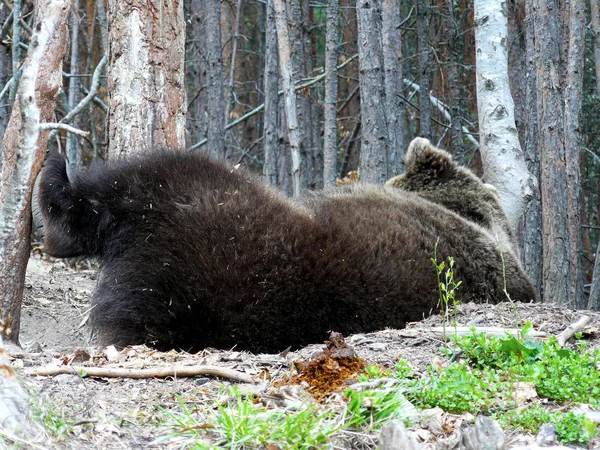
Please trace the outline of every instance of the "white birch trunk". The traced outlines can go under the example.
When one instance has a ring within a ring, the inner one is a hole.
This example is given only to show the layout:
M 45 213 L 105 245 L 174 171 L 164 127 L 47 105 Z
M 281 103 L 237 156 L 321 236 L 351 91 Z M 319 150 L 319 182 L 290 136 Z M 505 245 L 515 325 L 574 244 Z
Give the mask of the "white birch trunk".
M 517 228 L 518 223 L 533 193 L 534 179 L 527 169 L 524 155 L 519 142 L 514 116 L 514 103 L 510 92 L 508 72 L 508 58 L 507 19 L 503 4 L 495 0 L 475 0 L 475 25 L 478 115 L 479 120 L 481 152 L 486 182 L 494 185 L 497 189 L 513 229 Z
M 30 250 L 31 214 L 31 197 L 35 179 L 43 163 L 49 133 L 42 131 L 42 123 L 51 121 L 57 96 L 62 86 L 62 63 L 67 45 L 68 34 L 67 19 L 71 4 L 70 0 L 46 0 L 38 2 L 37 24 L 22 71 L 10 120 L 4 137 L 2 150 L 3 166 L 0 181 L 0 331 L 9 341 L 18 342 L 21 304 L 26 268 Z

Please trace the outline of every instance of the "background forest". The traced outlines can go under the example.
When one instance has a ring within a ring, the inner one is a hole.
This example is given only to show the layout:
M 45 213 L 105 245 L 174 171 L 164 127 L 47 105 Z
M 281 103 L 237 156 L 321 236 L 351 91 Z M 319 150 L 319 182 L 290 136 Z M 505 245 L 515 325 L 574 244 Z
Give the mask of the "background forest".
M 183 140 L 163 129 L 163 145 L 196 149 L 253 168 L 291 196 L 306 190 L 355 181 L 381 182 L 403 170 L 403 151 L 414 136 L 423 136 L 452 153 L 457 160 L 488 180 L 491 161 L 481 154 L 477 94 L 476 29 L 490 19 L 484 14 L 476 17 L 473 1 L 461 0 L 185 0 L 183 6 L 178 2 L 126 2 L 140 24 L 160 37 L 149 43 L 150 63 L 134 60 L 116 61 L 133 46 L 126 21 L 118 21 L 119 1 L 75 0 L 69 16 L 69 41 L 63 68 L 62 90 L 58 94 L 53 122 L 67 124 L 90 133 L 83 137 L 57 128 L 49 134 L 49 146 L 68 156 L 70 171 L 138 146 L 136 125 L 122 110 L 128 99 L 119 98 L 119 83 L 134 86 L 143 64 L 161 68 L 162 82 L 147 91 L 134 91 L 153 105 L 161 103 L 167 107 L 151 114 L 186 114 Z M 597 0 L 511 0 L 501 3 L 507 22 L 507 34 L 499 44 L 508 51 L 508 77 L 512 98 L 503 98 L 510 109 L 514 100 L 514 122 L 529 171 L 536 179 L 527 211 L 519 226 L 519 241 L 524 266 L 544 300 L 582 308 L 600 309 L 600 290 L 593 284 L 599 224 L 599 139 L 600 43 L 596 42 L 600 26 Z M 0 136 L 4 135 L 17 93 L 21 64 L 30 45 L 36 1 L 4 0 L 0 6 L 0 107 Z M 176 55 L 176 40 L 185 37 L 185 55 Z M 185 96 L 169 89 L 180 84 L 180 74 L 185 80 Z M 116 124 L 124 130 L 120 137 L 112 132 Z M 367 151 L 376 169 L 365 165 Z M 475 2 L 480 5 L 493 4 L 493 0 Z M 93 100 L 81 107 L 86 96 Z

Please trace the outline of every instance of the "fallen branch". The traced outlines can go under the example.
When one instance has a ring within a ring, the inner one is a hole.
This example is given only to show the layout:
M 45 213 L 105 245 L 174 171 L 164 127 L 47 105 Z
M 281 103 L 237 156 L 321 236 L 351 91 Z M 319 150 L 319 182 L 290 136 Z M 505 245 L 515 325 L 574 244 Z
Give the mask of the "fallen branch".
M 592 320 L 591 316 L 584 315 L 575 323 L 570 325 L 563 331 L 557 336 L 557 342 L 559 346 L 563 347 L 569 339 L 588 325 Z
M 512 336 L 521 337 L 522 330 L 514 328 L 488 327 L 456 327 L 448 326 L 444 329 L 443 327 L 435 327 L 428 329 L 437 337 L 441 337 L 443 338 L 456 335 L 461 337 L 472 334 L 473 332 L 480 333 L 491 336 L 504 336 L 508 334 Z M 533 330 L 529 330 L 524 337 L 531 338 L 545 339 L 550 336 L 546 333 Z
M 230 379 L 236 381 L 253 384 L 254 380 L 251 376 L 235 370 L 221 367 L 204 365 L 194 366 L 176 366 L 142 369 L 112 368 L 101 367 L 63 366 L 44 368 L 39 368 L 28 372 L 29 375 L 40 376 L 52 376 L 62 374 L 78 374 L 85 377 L 125 378 L 138 379 L 176 377 L 190 377 L 206 375 Z

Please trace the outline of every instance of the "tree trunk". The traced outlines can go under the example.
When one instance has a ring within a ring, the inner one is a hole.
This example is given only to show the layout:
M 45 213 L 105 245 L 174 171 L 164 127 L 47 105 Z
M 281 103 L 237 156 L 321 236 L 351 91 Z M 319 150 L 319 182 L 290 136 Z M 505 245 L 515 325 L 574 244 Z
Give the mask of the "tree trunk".
M 124 155 L 139 153 L 152 148 L 180 149 L 185 147 L 185 125 L 186 97 L 183 84 L 184 70 L 185 23 L 183 16 L 183 0 L 174 0 L 168 8 L 162 0 L 134 0 L 125 2 L 120 0 L 108 0 L 109 54 L 108 81 L 109 103 L 108 128 L 109 138 L 107 156 L 110 160 Z
M 14 0 L 13 5 L 13 19 L 12 26 L 13 24 L 12 43 L 12 69 L 13 83 L 10 89 L 9 103 L 14 104 L 16 98 L 18 85 L 21 73 L 21 45 L 20 47 L 21 39 L 21 20 L 22 0 Z
M 289 141 L 292 159 L 291 166 L 293 195 L 298 196 L 302 193 L 303 189 L 301 181 L 302 177 L 301 170 L 301 157 L 303 142 L 303 137 L 299 128 L 296 104 L 296 95 L 294 87 L 293 70 L 291 55 L 291 49 L 287 15 L 284 0 L 274 0 L 275 13 L 277 32 L 277 38 L 279 53 L 279 63 L 285 101 L 285 108 Z
M 600 98 L 600 9 L 598 0 L 590 0 L 590 4 L 591 22 L 594 39 L 594 57 L 596 80 L 596 92 L 598 97 Z
M 459 75 L 458 68 L 458 56 L 456 51 L 458 36 L 454 14 L 454 0 L 443 0 L 443 19 L 445 34 L 444 40 L 446 47 L 446 59 L 449 105 L 451 116 L 451 136 L 453 155 L 464 155 L 464 138 L 462 130 L 461 116 Z
M 187 32 L 186 49 L 186 84 L 188 102 L 187 123 L 186 127 L 189 134 L 188 147 L 206 138 L 207 96 L 207 85 L 206 48 L 206 39 L 205 24 L 207 20 L 205 0 L 187 0 L 186 5 Z
M 540 161 L 540 184 L 542 207 L 543 280 L 544 290 L 544 301 L 565 304 L 570 300 L 570 250 L 569 241 L 567 184 L 566 157 L 564 145 L 564 105 L 560 90 L 560 32 L 557 6 L 553 0 L 538 0 L 538 15 L 535 23 L 538 106 L 538 118 Z
M 10 341 L 18 342 L 20 326 L 20 313 L 26 268 L 30 249 L 31 217 L 31 197 L 35 179 L 43 163 L 47 142 L 48 132 L 41 129 L 40 124 L 51 121 L 57 95 L 62 85 L 62 63 L 68 44 L 67 20 L 71 4 L 70 0 L 40 0 L 37 5 L 36 30 L 32 38 L 29 52 L 22 68 L 22 74 L 18 87 L 11 117 L 4 137 L 2 150 L 3 164 L 0 193 L 0 326 L 3 335 Z
M 275 11 L 273 5 L 273 0 L 269 0 L 265 6 L 266 21 L 265 42 L 266 40 L 265 52 L 264 98 L 264 158 L 263 173 L 267 184 L 274 186 L 278 186 L 278 135 L 279 131 L 278 122 L 278 117 L 279 113 L 278 108 L 278 83 L 279 79 L 277 47 L 277 33 L 275 19 Z
M 404 94 L 403 73 L 401 61 L 402 57 L 401 32 L 397 28 L 401 22 L 400 17 L 400 8 L 398 0 L 382 0 L 382 32 L 384 72 L 386 95 L 386 112 L 389 138 L 388 157 L 388 178 L 398 174 L 404 172 L 404 154 L 406 145 L 405 132 Z
M 361 182 L 381 184 L 387 179 L 388 171 L 388 134 L 386 112 L 386 97 L 385 92 L 383 58 L 380 28 L 381 20 L 380 0 L 358 0 L 356 6 L 358 30 L 359 62 L 359 74 L 361 109 L 361 127 L 362 131 L 360 160 Z
M 69 110 L 72 110 L 79 102 L 81 98 L 81 94 L 79 88 L 79 78 L 77 77 L 79 69 L 79 54 L 80 50 L 79 45 L 79 36 L 80 32 L 78 15 L 79 5 L 79 0 L 74 0 L 71 16 L 71 43 L 70 72 L 68 98 L 68 102 Z M 72 133 L 67 133 L 67 149 L 66 153 L 68 161 L 68 171 L 71 175 L 74 169 L 81 166 L 82 156 L 82 150 L 78 136 Z M 72 119 L 71 125 L 77 128 L 80 127 L 79 115 Z
M 324 129 L 324 183 L 325 187 L 335 186 L 337 177 L 337 95 L 338 91 L 337 74 L 338 49 L 339 43 L 339 0 L 329 0 L 327 11 L 327 17 L 325 69 L 325 82 L 324 115 L 325 120 Z
M 312 63 L 310 59 L 308 37 L 305 31 L 306 16 L 303 12 L 302 4 L 303 0 L 285 0 L 287 24 L 287 32 L 290 40 L 291 72 L 293 81 L 292 86 L 299 80 L 306 78 L 312 69 Z M 300 155 L 300 176 L 301 190 L 305 190 L 314 185 L 314 155 L 316 143 L 312 134 L 315 128 L 314 124 L 318 123 L 313 116 L 312 99 L 306 92 L 298 92 L 296 96 L 296 108 L 297 121 L 301 138 Z
M 417 18 L 416 22 L 417 30 L 418 52 L 419 82 L 420 87 L 419 100 L 419 123 L 420 123 L 419 136 L 431 139 L 431 105 L 429 97 L 431 86 L 430 64 L 429 45 L 428 41 L 429 31 L 429 24 L 427 16 L 429 9 L 429 0 L 417 0 Z
M 579 115 L 581 111 L 583 86 L 586 13 L 585 0 L 570 0 L 570 11 L 569 38 L 566 81 L 565 86 L 565 113 L 564 117 L 565 147 L 568 205 L 568 221 L 570 252 L 569 264 L 570 268 L 570 296 L 569 303 L 574 307 L 583 308 L 585 304 L 583 293 L 583 270 L 581 257 L 582 245 L 580 190 L 581 183 L 580 164 L 580 153 L 581 147 Z
M 477 92 L 481 152 L 486 182 L 493 184 L 497 189 L 512 227 L 515 231 L 533 193 L 534 179 L 528 171 L 519 140 L 514 118 L 514 105 L 508 81 L 507 18 L 502 5 L 495 0 L 475 0 L 474 5 L 476 26 L 475 31 L 476 46 Z
M 524 23 L 525 29 L 525 45 L 526 77 L 523 124 L 524 128 L 524 144 L 528 169 L 537 180 L 534 196 L 530 202 L 522 223 L 521 236 L 522 241 L 521 250 L 521 256 L 524 268 L 538 293 L 542 290 L 542 269 L 543 265 L 542 250 L 542 219 L 541 202 L 539 186 L 540 174 L 540 158 L 538 144 L 538 112 L 537 107 L 538 103 L 534 27 L 536 11 L 531 1 L 527 1 L 525 5 L 527 19 Z
M 224 77 L 221 32 L 221 0 L 205 0 L 206 13 L 205 30 L 207 43 L 207 133 L 208 147 L 213 157 L 217 159 L 225 159 L 225 123 L 226 119 L 224 110 L 225 102 L 223 83 Z

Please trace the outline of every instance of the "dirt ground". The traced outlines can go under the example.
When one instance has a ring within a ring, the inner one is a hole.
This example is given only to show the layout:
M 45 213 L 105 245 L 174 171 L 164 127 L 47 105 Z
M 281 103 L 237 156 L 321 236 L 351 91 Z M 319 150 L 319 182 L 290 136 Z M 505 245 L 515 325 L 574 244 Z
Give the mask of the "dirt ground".
M 51 260 L 34 253 L 29 262 L 22 313 L 21 340 L 23 351 L 12 355 L 13 365 L 32 395 L 34 407 L 58 427 L 56 416 L 75 425 L 71 434 L 51 438 L 40 436 L 40 448 L 102 449 L 145 448 L 158 438 L 169 434 L 171 430 L 155 425 L 165 421 L 165 411 L 175 407 L 182 401 L 187 403 L 220 395 L 228 381 L 205 377 L 155 379 L 85 378 L 69 374 L 47 377 L 27 375 L 28 370 L 47 365 L 59 365 L 71 361 L 76 350 L 84 349 L 83 358 L 92 358 L 85 364 L 118 367 L 144 368 L 182 364 L 207 364 L 230 368 L 257 378 L 266 374 L 271 381 L 257 386 L 239 385 L 259 394 L 273 391 L 272 381 L 279 380 L 292 369 L 294 360 L 308 359 L 324 347 L 320 343 L 283 355 L 253 355 L 246 352 L 207 350 L 195 355 L 178 352 L 158 353 L 144 347 L 134 347 L 126 350 L 122 360 L 110 362 L 90 337 L 87 321 L 90 308 L 89 299 L 96 283 L 96 269 L 88 263 L 71 268 L 63 260 Z M 425 371 L 427 366 L 440 357 L 438 350 L 443 341 L 428 330 L 442 325 L 438 314 L 401 330 L 389 330 L 347 337 L 346 341 L 368 363 L 391 368 L 400 357 L 404 357 L 417 373 Z M 549 305 L 517 304 L 519 326 L 531 321 L 534 330 L 555 336 L 582 316 L 582 312 Z M 515 326 L 515 311 L 509 303 L 494 306 L 469 304 L 459 305 L 456 319 L 463 326 L 494 326 L 511 328 Z M 338 444 L 338 448 L 376 448 L 377 436 L 357 434 Z M 590 313 L 594 318 L 587 340 L 589 348 L 600 347 L 600 336 L 593 331 L 600 323 L 600 314 Z M 444 438 L 426 427 L 417 427 L 418 435 L 433 450 L 435 441 Z M 509 446 L 532 441 L 531 436 L 513 434 L 508 436 Z M 157 444 L 155 448 L 180 448 L 182 442 L 171 441 Z M 288 388 L 285 395 L 302 396 L 301 389 Z M 443 420 L 457 424 L 463 419 L 446 415 Z M 590 448 L 600 448 L 600 443 L 594 441 Z

